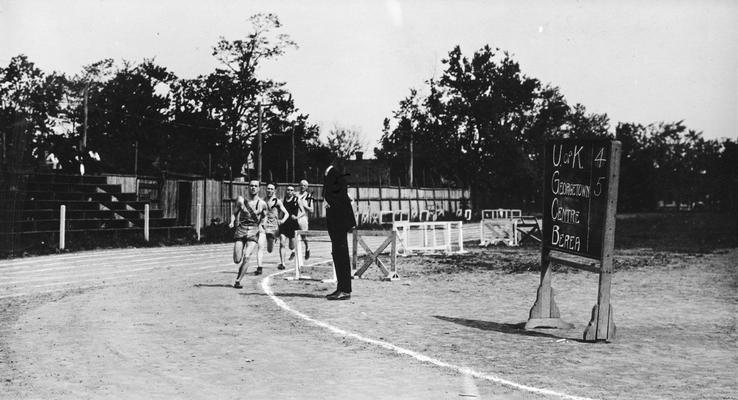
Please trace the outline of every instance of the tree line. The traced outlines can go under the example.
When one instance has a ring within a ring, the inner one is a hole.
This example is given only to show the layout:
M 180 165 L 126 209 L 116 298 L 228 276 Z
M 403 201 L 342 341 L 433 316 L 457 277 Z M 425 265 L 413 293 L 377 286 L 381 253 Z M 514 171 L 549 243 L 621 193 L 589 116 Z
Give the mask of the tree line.
M 85 66 L 75 76 L 43 71 L 24 55 L 15 56 L 0 72 L 0 132 L 3 145 L 2 162 L 4 167 L 43 161 L 46 153 L 53 152 L 67 170 L 75 171 L 75 158 L 91 149 L 101 154 L 101 167 L 107 172 L 158 176 L 163 172 L 200 175 L 223 179 L 255 174 L 246 160 L 257 162 L 259 126 L 263 134 L 263 181 L 315 180 L 333 155 L 348 158 L 364 146 L 357 130 L 337 126 L 330 130 L 327 143 L 319 140 L 320 128 L 298 109 L 284 82 L 261 78 L 258 69 L 266 60 L 275 60 L 298 45 L 281 30 L 282 26 L 276 14 L 258 14 L 251 17 L 252 30 L 243 40 L 220 39 L 211 50 L 217 66 L 213 72 L 190 79 L 180 78 L 153 59 L 117 65 L 110 58 Z M 507 207 L 538 211 L 541 197 L 544 141 L 554 138 L 615 138 L 623 143 L 619 200 L 620 211 L 646 211 L 656 209 L 660 202 L 726 210 L 738 208 L 738 143 L 731 139 L 705 139 L 701 133 L 687 128 L 682 121 L 643 124 L 620 122 L 613 129 L 607 115 L 588 112 L 583 104 L 569 105 L 559 88 L 523 74 L 519 64 L 506 52 L 485 46 L 467 58 L 456 45 L 446 56 L 441 77 L 430 78 L 421 90 L 412 89 L 384 122 L 380 145 L 374 149 L 375 157 L 391 166 L 392 183 L 416 186 L 450 186 L 470 188 L 474 208 Z
M 440 77 L 428 79 L 423 90 L 412 89 L 389 118 L 385 118 L 381 144 L 375 151 L 375 157 L 390 163 L 393 180 L 408 185 L 412 176 L 414 185 L 444 185 L 470 187 L 475 208 L 521 208 L 531 211 L 540 211 L 543 169 L 543 147 L 546 140 L 557 138 L 613 138 L 622 142 L 622 151 L 618 209 L 623 212 L 647 211 L 670 204 L 709 209 L 736 210 L 738 206 L 738 143 L 730 139 L 705 139 L 701 133 L 687 128 L 682 121 L 642 124 L 623 122 L 617 124 L 613 132 L 607 114 L 588 113 L 583 104 L 569 105 L 559 88 L 523 74 L 519 64 L 506 52 L 485 46 L 468 58 L 455 46 L 443 61 L 444 69 Z
M 331 154 L 344 153 L 358 146 L 358 134 L 353 130 L 347 139 L 346 128 L 337 126 L 328 133 L 328 144 L 319 140 L 320 128 L 298 109 L 285 83 L 259 77 L 259 68 L 265 61 L 275 59 L 298 46 L 289 36 L 282 33 L 279 18 L 272 14 L 257 14 L 250 18 L 252 29 L 244 40 L 221 39 L 212 47 L 212 55 L 217 62 L 216 70 L 192 79 L 180 78 L 151 58 L 139 63 L 124 62 L 117 66 L 112 59 L 105 59 L 83 67 L 80 72 L 72 76 L 55 72 L 45 73 L 23 54 L 13 57 L 7 67 L 0 69 L 0 129 L 3 133 L 3 164 L 42 163 L 46 154 L 52 153 L 59 159 L 62 169 L 77 172 L 77 157 L 87 157 L 89 149 L 101 155 L 100 168 L 107 172 L 158 176 L 162 172 L 199 175 L 225 179 L 245 175 L 254 176 L 258 161 L 258 131 L 262 132 L 262 180 L 285 181 L 314 178 L 326 167 Z M 12 133 L 21 129 L 22 135 Z

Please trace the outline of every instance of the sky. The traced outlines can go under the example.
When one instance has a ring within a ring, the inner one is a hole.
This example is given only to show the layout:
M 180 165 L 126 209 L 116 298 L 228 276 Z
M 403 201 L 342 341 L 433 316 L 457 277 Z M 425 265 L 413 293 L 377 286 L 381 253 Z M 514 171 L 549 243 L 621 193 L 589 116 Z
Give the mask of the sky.
M 298 0 L 206 1 L 80 0 L 76 1 L 0 0 L 0 65 L 5 66 L 14 55 L 25 54 L 43 70 L 76 74 L 82 66 L 106 58 L 139 62 L 149 57 L 184 79 L 212 72 L 217 64 L 210 51 L 221 36 L 231 40 L 244 38 L 250 30 L 249 16 L 263 11 L 278 14 L 283 29 L 300 46 L 261 68 L 260 76 L 284 82 L 299 109 L 326 132 L 335 125 L 360 130 L 368 151 L 379 143 L 383 118 L 389 117 L 412 87 L 423 91 L 427 79 L 443 74 L 442 60 L 456 44 L 467 57 L 486 44 L 510 53 L 526 75 L 560 88 L 570 105 L 581 103 L 591 112 L 609 115 L 613 131 L 618 122 L 654 123 L 684 120 L 685 125 L 709 138 L 738 138 L 738 2 L 725 0 L 672 1 L 506 1 Z

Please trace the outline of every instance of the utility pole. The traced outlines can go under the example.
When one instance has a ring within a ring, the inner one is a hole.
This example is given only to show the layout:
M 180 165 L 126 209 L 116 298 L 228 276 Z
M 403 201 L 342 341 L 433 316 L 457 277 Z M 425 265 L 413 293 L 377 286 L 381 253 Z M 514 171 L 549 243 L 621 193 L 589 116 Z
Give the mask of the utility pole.
M 292 182 L 295 182 L 295 126 L 293 122 L 292 127 L 291 143 L 292 155 L 291 161 L 292 163 Z
M 258 117 L 257 136 L 258 147 L 257 166 L 257 178 L 260 184 L 262 180 L 262 105 L 260 102 L 257 106 Z
M 134 175 L 137 176 L 138 166 L 138 141 L 136 140 L 134 144 Z
M 271 106 L 276 103 L 262 103 L 263 99 L 259 99 L 257 105 L 258 118 L 257 133 L 257 143 L 258 147 L 257 162 L 257 178 L 261 184 L 262 180 L 262 160 L 263 134 L 262 129 L 263 121 L 263 107 L 267 106 Z M 291 94 L 290 97 L 291 100 Z
M 413 175 L 414 161 L 413 136 L 413 131 L 411 128 L 410 133 L 410 139 L 409 148 L 410 152 L 409 171 L 409 187 L 413 187 L 414 177 Z
M 86 150 L 87 140 L 88 118 L 88 94 L 90 84 L 88 80 L 85 85 L 84 94 L 84 119 L 83 136 L 81 146 L 81 150 L 83 154 Z

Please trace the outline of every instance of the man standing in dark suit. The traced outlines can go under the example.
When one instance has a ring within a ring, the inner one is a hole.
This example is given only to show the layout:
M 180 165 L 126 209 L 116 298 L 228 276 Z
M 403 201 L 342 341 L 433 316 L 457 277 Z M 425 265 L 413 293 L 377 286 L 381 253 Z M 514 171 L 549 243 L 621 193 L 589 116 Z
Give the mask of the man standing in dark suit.
M 325 171 L 324 178 L 323 196 L 326 203 L 326 213 L 327 227 L 332 246 L 332 256 L 337 279 L 337 290 L 326 296 L 328 300 L 349 300 L 351 295 L 351 271 L 347 235 L 356 225 L 356 221 L 347 189 L 347 183 L 343 171 L 339 170 L 339 164 L 336 159 Z

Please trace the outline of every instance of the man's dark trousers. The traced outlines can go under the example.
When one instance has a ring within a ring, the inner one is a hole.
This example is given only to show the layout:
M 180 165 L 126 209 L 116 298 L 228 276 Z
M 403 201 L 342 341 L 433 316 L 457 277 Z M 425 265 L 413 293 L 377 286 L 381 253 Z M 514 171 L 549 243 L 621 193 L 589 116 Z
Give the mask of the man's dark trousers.
M 337 279 L 337 290 L 346 293 L 352 293 L 351 279 L 351 266 L 347 236 L 348 232 L 340 230 L 339 231 L 329 230 L 329 235 L 331 239 L 332 247 L 332 256 Z

